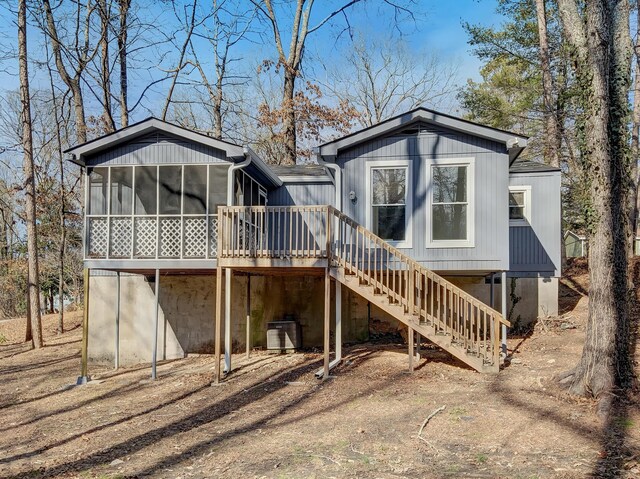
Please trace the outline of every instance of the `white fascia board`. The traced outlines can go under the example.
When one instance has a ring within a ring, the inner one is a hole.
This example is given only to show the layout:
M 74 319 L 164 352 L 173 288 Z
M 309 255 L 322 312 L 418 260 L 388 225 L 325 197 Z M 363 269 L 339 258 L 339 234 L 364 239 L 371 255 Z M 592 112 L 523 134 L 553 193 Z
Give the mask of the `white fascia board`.
M 505 144 L 506 148 L 514 151 L 514 159 L 527 144 L 526 137 L 480 125 L 437 112 L 425 109 L 417 109 L 383 122 L 379 124 L 318 147 L 318 152 L 322 157 L 335 156 L 341 150 L 393 131 L 416 121 L 422 121 L 490 140 Z
M 224 151 L 227 157 L 235 160 L 244 157 L 244 153 L 243 148 L 237 145 L 216 139 L 154 118 L 149 118 L 138 123 L 122 129 L 115 132 L 68 149 L 64 152 L 72 156 L 72 161 L 80 165 L 84 165 L 83 157 L 89 154 L 100 151 L 123 142 L 131 138 L 134 138 L 156 130 L 162 131 L 169 134 Z

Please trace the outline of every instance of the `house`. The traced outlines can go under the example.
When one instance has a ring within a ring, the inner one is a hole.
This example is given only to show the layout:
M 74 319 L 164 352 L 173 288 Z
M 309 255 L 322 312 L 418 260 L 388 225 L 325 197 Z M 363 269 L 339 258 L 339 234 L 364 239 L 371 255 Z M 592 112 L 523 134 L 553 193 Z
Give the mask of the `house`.
M 87 300 L 82 377 L 86 378 L 88 359 L 121 362 L 152 362 L 154 376 L 156 359 L 181 358 L 190 353 L 216 353 L 216 379 L 221 378 L 220 357 L 224 346 L 224 369 L 232 372 L 231 351 L 265 345 L 269 326 L 280 320 L 294 321 L 301 333 L 301 346 L 324 346 L 324 376 L 341 359 L 341 341 L 367 340 L 371 318 L 400 323 L 407 326 L 410 368 L 415 346 L 425 337 L 478 371 L 496 372 L 506 346 L 507 316 L 525 321 L 557 313 L 558 279 L 560 272 L 560 170 L 518 159 L 528 138 L 420 108 L 315 148 L 316 165 L 267 166 L 253 151 L 152 118 L 67 150 L 70 159 L 85 171 L 85 296 Z M 336 339 L 331 352 L 330 335 Z
M 588 245 L 587 237 L 569 230 L 567 230 L 564 235 L 564 245 L 566 253 L 566 258 L 581 257 L 587 257 Z

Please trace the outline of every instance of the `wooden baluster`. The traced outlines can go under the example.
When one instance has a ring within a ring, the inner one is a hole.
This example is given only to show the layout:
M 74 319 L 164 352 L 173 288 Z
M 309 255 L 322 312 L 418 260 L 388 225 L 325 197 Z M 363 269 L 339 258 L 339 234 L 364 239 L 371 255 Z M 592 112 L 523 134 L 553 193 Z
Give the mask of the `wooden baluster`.
M 409 313 L 412 317 L 415 312 L 415 271 L 412 263 L 411 265 L 410 263 L 408 271 L 408 282 L 407 286 L 408 294 L 408 307 Z

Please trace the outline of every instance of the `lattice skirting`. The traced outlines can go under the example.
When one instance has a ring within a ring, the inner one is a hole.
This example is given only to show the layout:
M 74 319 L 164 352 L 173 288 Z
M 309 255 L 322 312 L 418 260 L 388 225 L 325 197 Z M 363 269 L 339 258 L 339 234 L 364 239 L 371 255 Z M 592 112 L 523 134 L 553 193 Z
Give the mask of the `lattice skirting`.
M 131 256 L 131 244 L 132 222 L 131 218 L 111 218 L 110 233 L 110 249 L 109 253 L 110 257 L 119 258 L 126 258 Z
M 108 240 L 107 233 L 107 218 L 88 218 L 87 231 L 88 229 L 88 248 L 87 255 L 91 258 L 105 258 L 107 253 Z
M 135 219 L 135 238 L 134 257 L 139 258 L 152 258 L 156 256 L 157 236 L 157 223 L 156 218 L 149 218 L 144 217 Z
M 160 218 L 160 247 L 159 256 L 165 258 L 180 258 L 181 230 L 181 217 L 169 217 L 167 218 Z

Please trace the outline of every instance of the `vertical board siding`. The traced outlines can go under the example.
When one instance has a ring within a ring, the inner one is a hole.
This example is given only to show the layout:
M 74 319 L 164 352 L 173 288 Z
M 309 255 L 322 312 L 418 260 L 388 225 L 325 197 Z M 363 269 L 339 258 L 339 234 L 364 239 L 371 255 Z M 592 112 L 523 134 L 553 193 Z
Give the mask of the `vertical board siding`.
M 328 182 L 320 182 L 316 183 L 287 183 L 268 193 L 268 206 L 287 206 L 326 205 L 334 205 L 335 201 L 335 189 L 333 184 Z
M 135 139 L 111 149 L 96 154 L 87 159 L 87 165 L 94 166 L 160 164 L 185 164 L 208 163 L 218 163 L 227 161 L 225 153 L 215 148 L 175 137 L 162 133 L 153 133 Z
M 522 173 L 512 174 L 509 179 L 510 186 L 531 186 L 531 224 L 527 226 L 511 226 L 509 236 L 510 270 L 516 272 L 536 273 L 549 274 L 553 276 L 559 276 L 561 259 L 561 206 L 560 191 L 561 183 L 560 172 L 544 172 L 542 173 Z
M 492 271 L 505 270 L 509 267 L 508 246 L 509 237 L 508 220 L 508 153 L 502 144 L 458 132 L 429 127 L 427 131 L 412 135 L 399 135 L 379 138 L 341 153 L 336 160 L 343 169 L 343 210 L 349 216 L 365 226 L 367 202 L 366 194 L 367 162 L 373 160 L 409 159 L 412 167 L 412 178 L 413 210 L 411 214 L 413 239 L 411 248 L 401 248 L 404 252 L 431 269 L 438 271 Z M 427 248 L 427 226 L 430 220 L 430 169 L 434 159 L 444 158 L 475 158 L 475 190 L 474 247 L 452 248 Z M 352 202 L 349 198 L 349 191 L 354 191 L 357 199 Z

